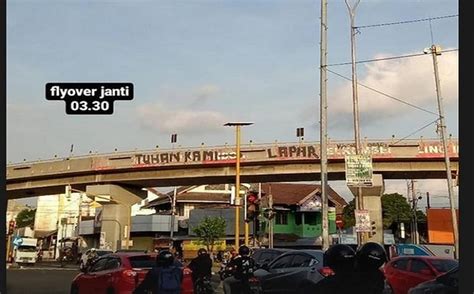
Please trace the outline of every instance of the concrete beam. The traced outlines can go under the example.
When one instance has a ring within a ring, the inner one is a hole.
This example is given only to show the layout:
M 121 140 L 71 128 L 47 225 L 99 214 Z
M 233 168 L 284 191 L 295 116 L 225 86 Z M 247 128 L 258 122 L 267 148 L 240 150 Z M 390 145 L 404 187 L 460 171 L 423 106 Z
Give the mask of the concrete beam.
M 113 203 L 115 202 L 121 204 L 127 205 L 131 205 L 135 204 L 143 199 L 147 197 L 147 191 L 143 191 L 142 189 L 115 185 L 105 184 L 107 185 L 90 185 L 86 187 L 86 193 L 90 198 L 90 195 L 99 195 L 110 196 L 111 202 Z

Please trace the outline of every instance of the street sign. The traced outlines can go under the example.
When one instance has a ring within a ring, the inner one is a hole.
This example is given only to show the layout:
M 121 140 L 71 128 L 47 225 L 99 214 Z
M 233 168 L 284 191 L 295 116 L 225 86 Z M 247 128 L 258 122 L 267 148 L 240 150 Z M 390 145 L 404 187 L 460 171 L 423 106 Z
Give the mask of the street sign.
M 367 210 L 356 210 L 354 211 L 355 215 L 355 228 L 356 232 L 370 232 L 371 230 L 371 224 L 370 220 L 369 211 Z
M 373 170 L 372 163 L 372 159 L 370 155 L 359 155 L 345 155 L 345 166 L 346 182 L 348 186 L 361 187 L 372 186 L 372 176 Z
M 13 245 L 16 247 L 21 246 L 23 242 L 23 239 L 21 237 L 17 236 L 16 236 L 13 241 Z

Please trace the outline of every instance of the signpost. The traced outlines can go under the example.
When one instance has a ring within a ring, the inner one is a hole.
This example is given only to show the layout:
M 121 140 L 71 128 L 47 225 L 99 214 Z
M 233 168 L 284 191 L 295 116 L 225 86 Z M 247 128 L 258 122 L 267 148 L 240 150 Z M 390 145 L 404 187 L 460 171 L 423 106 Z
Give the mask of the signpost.
M 355 224 L 355 228 L 356 232 L 370 232 L 371 230 L 371 225 L 369 213 L 369 210 L 354 210 L 356 222 Z
M 16 248 L 22 245 L 23 241 L 22 237 L 16 236 L 13 241 L 13 244 Z
M 358 155 L 345 155 L 345 162 L 346 182 L 348 186 L 359 187 L 363 187 L 372 186 L 372 173 L 373 175 L 372 159 L 370 155 L 365 155 L 362 154 Z

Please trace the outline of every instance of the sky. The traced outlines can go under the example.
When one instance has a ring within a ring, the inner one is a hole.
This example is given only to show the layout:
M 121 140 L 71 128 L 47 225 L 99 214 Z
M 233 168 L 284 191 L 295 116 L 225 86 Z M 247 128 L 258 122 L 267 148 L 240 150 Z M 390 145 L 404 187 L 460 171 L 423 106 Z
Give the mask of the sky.
M 297 141 L 295 128 L 305 127 L 305 141 L 319 141 L 319 129 L 320 1 L 292 0 L 257 0 L 121 1 L 81 1 L 75 0 L 33 1 L 8 0 L 7 5 L 7 162 L 17 162 L 67 156 L 72 143 L 76 155 L 117 150 L 150 149 L 157 145 L 164 148 L 171 147 L 170 134 L 178 133 L 178 144 L 186 147 L 219 145 L 234 142 L 234 130 L 223 126 L 227 121 L 251 121 L 255 123 L 242 131 L 242 142 L 251 140 L 256 143 Z M 410 137 L 437 138 L 434 122 L 437 109 L 432 59 L 429 54 L 416 57 L 361 63 L 356 67 L 359 83 L 427 110 L 419 110 L 359 86 L 361 136 L 374 139 L 402 138 L 427 125 L 423 130 Z M 357 61 L 424 53 L 423 49 L 434 43 L 449 51 L 438 57 L 442 95 L 445 107 L 448 133 L 458 136 L 458 16 L 411 23 L 360 28 L 356 37 Z M 353 139 L 351 82 L 333 73 L 351 78 L 351 65 L 332 65 L 351 61 L 350 40 L 350 20 L 347 8 L 343 0 L 328 0 L 328 106 L 328 136 L 335 140 Z M 54 82 L 78 82 L 121 81 L 135 83 L 135 98 L 131 101 L 115 101 L 114 114 L 107 116 L 66 116 L 64 103 L 56 101 L 47 101 L 44 96 L 45 83 Z M 355 26 L 362 26 L 458 15 L 457 0 L 362 0 L 356 10 Z M 419 192 L 446 195 L 446 180 L 419 181 Z M 407 192 L 404 180 L 385 182 L 387 191 Z M 344 182 L 329 183 L 348 200 L 352 198 Z

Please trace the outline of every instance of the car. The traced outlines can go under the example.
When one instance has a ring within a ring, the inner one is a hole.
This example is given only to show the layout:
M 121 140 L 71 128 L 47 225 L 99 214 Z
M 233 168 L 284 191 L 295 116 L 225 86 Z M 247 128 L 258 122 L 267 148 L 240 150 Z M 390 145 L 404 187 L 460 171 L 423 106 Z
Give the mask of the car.
M 391 290 L 393 294 L 406 294 L 410 288 L 414 287 L 421 283 L 431 280 L 444 273 L 445 273 L 458 266 L 458 261 L 454 259 L 434 256 L 417 256 L 413 255 L 411 256 L 402 256 L 394 258 L 385 265 L 383 269 L 386 278 L 386 282 Z
M 254 260 L 257 267 L 257 268 L 261 268 L 264 264 L 268 264 L 272 261 L 277 257 L 286 252 L 290 250 L 289 249 L 277 248 L 258 248 L 253 250 L 253 252 L 251 256 Z
M 323 255 L 324 251 L 320 250 L 289 250 L 276 258 L 267 265 L 264 265 L 261 269 L 257 269 L 254 274 L 260 284 L 263 293 L 297 293 L 309 285 L 307 284 L 314 284 L 331 273 L 323 266 Z
M 156 254 L 149 254 L 134 252 L 120 252 L 118 253 L 113 253 L 102 256 L 93 263 L 90 268 L 85 270 L 74 278 L 71 284 L 71 294 L 89 293 L 126 294 L 130 294 L 143 280 L 150 269 L 156 265 Z M 188 267 L 183 267 L 183 279 L 181 287 L 181 293 L 186 294 L 193 294 L 193 284 L 191 276 L 191 271 Z
M 450 271 L 437 277 L 437 278 L 417 285 L 416 287 L 412 288 L 408 291 L 408 294 L 455 294 L 459 293 L 458 287 L 459 279 L 459 266 Z

